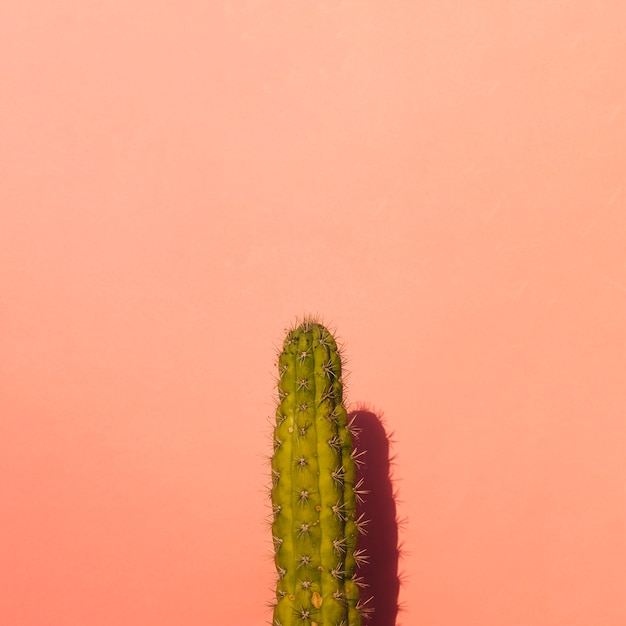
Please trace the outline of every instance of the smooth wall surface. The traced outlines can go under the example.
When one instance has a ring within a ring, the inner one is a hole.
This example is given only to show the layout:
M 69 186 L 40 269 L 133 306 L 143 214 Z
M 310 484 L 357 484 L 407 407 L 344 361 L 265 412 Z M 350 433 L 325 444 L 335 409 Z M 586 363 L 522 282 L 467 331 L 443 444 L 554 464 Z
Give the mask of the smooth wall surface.
M 626 107 L 626 6 L 623 2 L 546 1 L 151 1 L 8 1 L 0 6 L 0 623 L 15 626 L 153 626 L 266 623 L 274 576 L 266 514 L 275 347 L 298 315 L 318 312 L 341 336 L 350 362 L 349 402 L 367 410 L 382 439 L 390 437 L 398 539 L 402 546 L 399 624 L 426 626 L 623 626 L 626 622 Z M 389 612 L 380 614 L 373 626 L 394 626 Z

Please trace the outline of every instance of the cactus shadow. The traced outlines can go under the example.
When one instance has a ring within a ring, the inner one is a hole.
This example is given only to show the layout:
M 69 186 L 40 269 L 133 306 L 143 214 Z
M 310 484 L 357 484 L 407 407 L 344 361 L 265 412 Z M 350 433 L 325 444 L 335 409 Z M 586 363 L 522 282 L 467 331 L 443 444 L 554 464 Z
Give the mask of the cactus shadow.
M 357 508 L 357 514 L 364 513 L 369 522 L 367 526 L 367 534 L 359 538 L 359 548 L 364 548 L 369 556 L 369 562 L 361 566 L 359 572 L 367 586 L 362 596 L 371 598 L 367 605 L 373 612 L 371 626 L 395 626 L 398 612 L 398 601 L 400 582 L 398 567 L 400 552 L 398 541 L 398 524 L 394 492 L 390 472 L 391 465 L 389 437 L 379 416 L 370 410 L 357 410 L 350 413 L 350 418 L 359 432 L 357 443 L 359 450 L 366 450 L 364 457 L 364 464 L 359 470 L 359 475 L 363 480 L 363 488 L 369 491 Z

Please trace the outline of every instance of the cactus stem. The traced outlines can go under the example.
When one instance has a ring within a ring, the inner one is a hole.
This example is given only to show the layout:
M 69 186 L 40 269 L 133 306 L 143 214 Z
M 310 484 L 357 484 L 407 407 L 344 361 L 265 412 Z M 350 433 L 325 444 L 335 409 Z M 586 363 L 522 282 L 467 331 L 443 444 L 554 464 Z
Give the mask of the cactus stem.
M 358 432 L 348 414 L 343 398 L 345 375 L 343 355 L 331 333 L 313 317 L 306 317 L 288 331 L 276 364 L 278 396 L 279 401 L 275 413 L 273 439 L 274 453 L 271 460 L 272 533 L 275 565 L 277 576 L 273 626 L 361 626 L 361 617 L 355 609 L 359 596 L 354 565 L 367 561 L 365 555 L 357 550 L 359 533 L 364 534 L 366 521 L 356 510 L 366 491 L 356 475 L 361 453 L 353 450 L 353 442 Z

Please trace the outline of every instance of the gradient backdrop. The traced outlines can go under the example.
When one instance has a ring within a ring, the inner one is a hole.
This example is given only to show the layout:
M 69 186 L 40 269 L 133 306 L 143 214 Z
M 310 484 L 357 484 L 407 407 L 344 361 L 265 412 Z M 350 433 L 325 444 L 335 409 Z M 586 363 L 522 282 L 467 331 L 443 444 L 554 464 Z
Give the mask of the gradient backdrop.
M 626 622 L 626 108 L 626 5 L 620 1 L 544 0 L 161 1 L 5 0 L 0 8 L 0 621 L 8 626 L 193 626 L 265 623 L 273 579 L 265 494 L 275 351 L 285 328 L 304 312 L 319 312 L 345 342 L 350 372 L 349 401 L 367 410 L 367 433 L 379 458 L 370 472 L 384 515 L 376 545 L 404 545 L 399 563 L 378 553 L 372 580 L 384 567 L 388 595 L 401 574 L 399 624 L 421 626 L 623 626 Z M 394 626 L 393 597 L 379 597 L 377 626 Z

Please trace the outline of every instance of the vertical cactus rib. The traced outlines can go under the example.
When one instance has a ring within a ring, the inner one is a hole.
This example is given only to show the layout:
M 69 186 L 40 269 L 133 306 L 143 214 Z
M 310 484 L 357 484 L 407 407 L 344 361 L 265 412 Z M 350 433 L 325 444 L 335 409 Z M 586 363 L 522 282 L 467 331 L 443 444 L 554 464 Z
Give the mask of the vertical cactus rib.
M 366 559 L 357 547 L 359 531 L 363 532 L 363 522 L 356 517 L 356 504 L 364 492 L 355 477 L 356 464 L 360 462 L 360 454 L 355 451 L 343 399 L 342 361 L 335 339 L 323 325 L 312 319 L 305 319 L 302 323 L 288 332 L 278 359 L 278 402 L 274 432 L 274 450 L 271 462 L 272 531 L 277 579 L 273 624 L 283 626 L 361 626 L 358 567 Z

